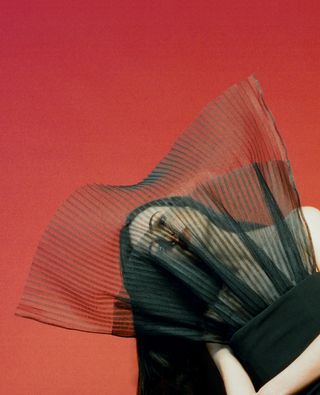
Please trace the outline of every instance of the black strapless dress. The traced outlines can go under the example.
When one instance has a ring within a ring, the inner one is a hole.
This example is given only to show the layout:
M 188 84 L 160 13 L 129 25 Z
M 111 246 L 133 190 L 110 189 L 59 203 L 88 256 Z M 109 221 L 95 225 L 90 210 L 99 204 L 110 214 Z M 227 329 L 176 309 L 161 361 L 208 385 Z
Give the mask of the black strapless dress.
M 257 390 L 286 367 L 304 351 L 307 347 L 320 333 L 320 310 L 316 301 L 320 299 L 320 272 L 315 272 L 289 291 L 251 320 L 233 335 L 230 340 L 230 345 L 250 376 Z M 320 378 L 299 392 L 302 395 L 320 395 Z

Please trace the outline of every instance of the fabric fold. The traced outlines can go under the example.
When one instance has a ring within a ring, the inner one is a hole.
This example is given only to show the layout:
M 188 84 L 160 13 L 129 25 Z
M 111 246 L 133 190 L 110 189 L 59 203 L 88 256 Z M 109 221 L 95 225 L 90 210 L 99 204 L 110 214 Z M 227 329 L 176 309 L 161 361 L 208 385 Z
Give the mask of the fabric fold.
M 286 149 L 273 117 L 265 102 L 260 85 L 253 74 L 233 85 L 206 106 L 195 120 L 177 139 L 170 150 L 147 177 L 135 185 L 85 184 L 74 191 L 59 206 L 43 233 L 36 250 L 16 314 L 20 316 L 70 329 L 128 337 L 134 337 L 138 334 L 180 336 L 199 341 L 228 342 L 233 333 L 291 288 L 317 270 L 311 241 L 301 208 L 300 201 Z

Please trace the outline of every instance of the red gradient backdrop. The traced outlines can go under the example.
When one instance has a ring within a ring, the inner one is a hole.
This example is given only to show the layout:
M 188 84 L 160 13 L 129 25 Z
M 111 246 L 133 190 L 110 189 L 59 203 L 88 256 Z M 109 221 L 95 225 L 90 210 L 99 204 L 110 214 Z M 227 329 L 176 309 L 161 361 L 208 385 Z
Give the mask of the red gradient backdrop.
M 0 393 L 14 395 L 135 395 L 137 372 L 134 340 L 70 331 L 15 317 L 14 313 L 41 233 L 58 206 L 75 188 L 85 183 L 127 184 L 134 183 L 145 177 L 168 150 L 175 139 L 194 118 L 205 104 L 232 84 L 254 72 L 262 86 L 266 99 L 286 143 L 303 204 L 320 207 L 319 155 L 320 151 L 320 74 L 320 42 L 319 27 L 320 5 L 319 1 L 214 1 L 80 0 L 76 1 L 42 0 L 3 0 L 0 6 L 0 88 L 1 238 L 0 296 L 1 304 L 0 336 L 1 348 Z

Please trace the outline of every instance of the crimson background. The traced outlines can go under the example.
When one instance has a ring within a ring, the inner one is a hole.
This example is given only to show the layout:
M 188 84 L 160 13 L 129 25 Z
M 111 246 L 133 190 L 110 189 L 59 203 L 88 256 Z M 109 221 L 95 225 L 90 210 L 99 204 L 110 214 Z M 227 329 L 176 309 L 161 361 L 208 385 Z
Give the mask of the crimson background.
M 14 313 L 41 233 L 57 207 L 75 188 L 85 183 L 132 184 L 146 176 L 169 149 L 175 139 L 190 123 L 205 104 L 232 84 L 254 72 L 261 84 L 268 104 L 275 117 L 287 146 L 302 204 L 320 207 L 319 148 L 320 37 L 319 32 L 320 3 L 316 1 L 243 1 L 182 1 L 112 0 L 104 1 L 2 0 L 0 12 L 0 139 L 1 252 L 0 283 L 1 313 L 0 328 L 1 352 L 0 393 L 16 395 L 131 395 L 135 394 L 137 371 L 134 340 L 59 329 L 16 317 Z

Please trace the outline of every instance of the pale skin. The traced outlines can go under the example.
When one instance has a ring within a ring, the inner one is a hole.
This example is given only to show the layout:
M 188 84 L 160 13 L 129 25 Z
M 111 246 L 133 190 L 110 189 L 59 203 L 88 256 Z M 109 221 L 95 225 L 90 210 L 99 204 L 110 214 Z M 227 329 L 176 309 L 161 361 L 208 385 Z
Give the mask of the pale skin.
M 320 378 L 320 334 L 292 363 L 268 382 L 256 392 L 249 376 L 228 345 L 216 343 L 207 343 L 207 348 L 223 379 L 227 395 L 290 395 L 295 394 L 307 385 Z M 189 208 L 158 206 L 151 206 L 135 217 L 129 227 L 131 242 L 138 248 L 145 248 L 145 242 L 142 235 L 149 234 L 148 240 L 160 235 L 166 239 L 178 243 L 177 234 L 182 232 L 195 242 L 205 239 L 214 230 L 205 217 L 197 211 Z M 309 229 L 314 249 L 316 261 L 318 267 L 317 271 L 320 271 L 320 210 L 306 205 L 302 210 Z M 184 214 L 188 216 L 188 224 L 196 224 L 186 227 L 183 218 Z M 225 232 L 225 237 L 238 237 L 230 232 Z M 160 221 L 165 215 L 165 224 Z

